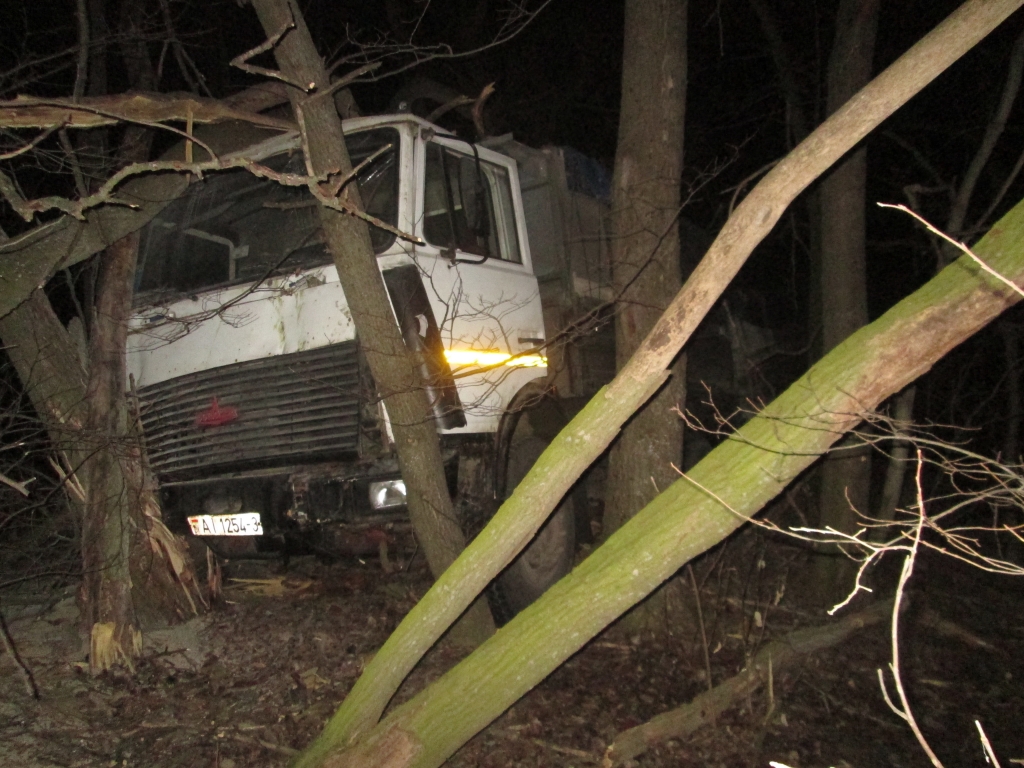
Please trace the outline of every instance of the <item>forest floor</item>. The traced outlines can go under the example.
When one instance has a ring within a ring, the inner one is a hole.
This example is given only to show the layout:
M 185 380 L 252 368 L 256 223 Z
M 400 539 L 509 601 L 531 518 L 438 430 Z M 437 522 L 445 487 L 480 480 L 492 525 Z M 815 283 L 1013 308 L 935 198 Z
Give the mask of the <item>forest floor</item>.
M 88 676 L 72 587 L 45 595 L 4 595 L 3 609 L 12 637 L 40 692 L 38 701 L 27 694 L 25 681 L 7 654 L 0 657 L 0 765 L 39 768 L 57 766 L 157 766 L 199 768 L 283 765 L 315 736 L 393 628 L 430 584 L 421 556 L 402 571 L 386 575 L 376 560 L 325 565 L 310 559 L 293 560 L 285 574 L 277 564 L 237 562 L 226 566 L 224 598 L 207 615 L 180 626 L 145 632 L 145 653 L 135 675 Z M 904 683 L 923 732 L 947 767 L 985 764 L 975 722 L 980 721 L 1003 765 L 1024 764 L 1024 584 L 943 560 L 919 561 L 901 641 Z M 928 761 L 906 724 L 887 707 L 879 690 L 878 673 L 891 659 L 889 624 L 885 621 L 856 634 L 837 647 L 813 654 L 688 738 L 665 742 L 637 758 L 636 766 L 856 766 L 926 766 Z M 456 753 L 448 763 L 458 768 L 600 765 L 606 748 L 618 733 L 688 701 L 708 687 L 703 643 L 697 631 L 660 644 L 614 625 Z M 774 576 L 763 552 L 752 568 L 723 568 L 723 558 L 697 569 L 712 678 L 715 685 L 737 673 L 760 646 L 795 629 L 831 622 L 824 612 L 798 607 L 781 567 Z M 442 641 L 415 670 L 395 699 L 404 701 L 457 662 L 461 652 Z M 784 561 L 776 546 L 769 561 Z M 687 578 L 680 593 L 694 595 Z

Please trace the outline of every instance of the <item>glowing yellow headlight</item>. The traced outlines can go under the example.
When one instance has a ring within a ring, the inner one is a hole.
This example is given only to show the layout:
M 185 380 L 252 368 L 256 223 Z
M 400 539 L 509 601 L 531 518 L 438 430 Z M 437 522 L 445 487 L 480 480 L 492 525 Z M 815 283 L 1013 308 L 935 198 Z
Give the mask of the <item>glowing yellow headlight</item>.
M 547 367 L 547 358 L 543 356 L 534 354 L 513 356 L 507 353 L 495 351 L 467 350 L 445 349 L 445 358 L 451 366 L 464 367 L 492 367 L 502 365 L 512 367 Z

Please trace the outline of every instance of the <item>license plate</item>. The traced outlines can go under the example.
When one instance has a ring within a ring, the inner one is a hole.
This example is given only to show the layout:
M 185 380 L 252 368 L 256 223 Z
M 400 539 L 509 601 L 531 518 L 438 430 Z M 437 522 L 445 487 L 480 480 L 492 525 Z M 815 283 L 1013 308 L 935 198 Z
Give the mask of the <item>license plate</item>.
M 206 515 L 192 516 L 188 518 L 192 533 L 197 536 L 256 536 L 263 535 L 262 523 L 259 513 L 252 512 L 226 515 Z

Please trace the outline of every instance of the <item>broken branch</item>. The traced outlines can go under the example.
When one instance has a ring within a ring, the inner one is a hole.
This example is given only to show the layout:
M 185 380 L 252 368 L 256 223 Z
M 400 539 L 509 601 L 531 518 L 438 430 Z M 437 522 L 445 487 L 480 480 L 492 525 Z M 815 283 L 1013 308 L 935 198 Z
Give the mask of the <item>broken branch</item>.
M 7 101 L 0 101 L 0 126 L 8 128 L 91 128 L 115 124 L 124 121 L 153 125 L 169 121 L 186 121 L 191 113 L 194 123 L 213 123 L 231 120 L 238 120 L 266 127 L 294 131 L 295 125 L 289 121 L 230 106 L 222 101 L 186 94 L 129 93 L 77 99 L 45 99 L 23 96 Z
M 606 751 L 602 766 L 608 768 L 626 763 L 657 744 L 672 738 L 679 739 L 687 737 L 706 725 L 713 723 L 718 716 L 756 691 L 770 678 L 808 654 L 837 645 L 855 632 L 883 621 L 888 615 L 894 603 L 890 600 L 875 605 L 863 611 L 847 617 L 833 624 L 795 631 L 763 648 L 745 669 L 712 689 L 697 696 L 687 704 L 659 715 L 648 722 L 620 733 Z
M 265 52 L 272 50 L 288 31 L 296 27 L 294 19 L 290 19 L 273 35 L 259 45 L 237 56 L 231 60 L 230 64 L 250 74 L 260 75 L 276 79 L 308 93 L 316 88 L 317 84 L 313 82 L 303 84 L 289 78 L 281 72 L 248 63 L 249 60 Z
M 0 482 L 4 483 L 26 497 L 30 494 L 27 488 L 28 484 L 32 482 L 35 478 L 31 478 L 27 481 L 19 482 L 13 480 L 2 473 L 0 473 Z

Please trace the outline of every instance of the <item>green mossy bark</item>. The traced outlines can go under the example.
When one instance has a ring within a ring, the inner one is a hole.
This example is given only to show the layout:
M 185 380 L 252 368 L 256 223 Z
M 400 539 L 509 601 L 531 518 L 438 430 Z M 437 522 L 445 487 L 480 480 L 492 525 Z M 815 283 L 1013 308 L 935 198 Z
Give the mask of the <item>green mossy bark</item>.
M 923 374 L 941 357 L 1016 302 L 1020 296 L 965 257 L 835 349 L 763 411 L 647 506 L 569 575 L 442 678 L 394 712 L 346 751 L 352 720 L 332 722 L 316 744 L 296 761 L 299 766 L 374 765 L 378 750 L 398 733 L 406 747 L 391 765 L 430 768 L 437 766 L 618 616 L 642 599 L 683 565 L 740 527 L 861 419 L 860 415 Z M 1016 282 L 1024 281 L 1024 204 L 1017 205 L 974 249 L 996 271 Z M 557 474 L 568 445 L 578 438 L 582 413 L 541 458 L 535 470 L 545 477 Z M 517 507 L 530 502 L 527 494 L 513 497 L 498 515 L 505 530 Z M 486 530 L 481 536 L 492 540 L 508 531 Z M 587 409 L 606 410 L 600 401 Z M 594 400 L 607 402 L 607 390 Z

